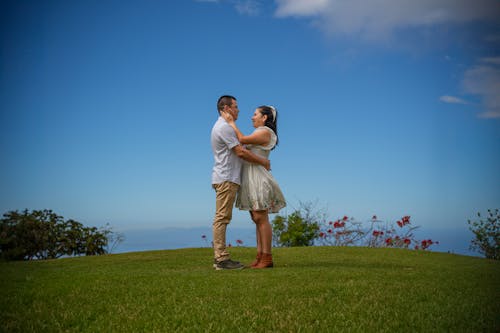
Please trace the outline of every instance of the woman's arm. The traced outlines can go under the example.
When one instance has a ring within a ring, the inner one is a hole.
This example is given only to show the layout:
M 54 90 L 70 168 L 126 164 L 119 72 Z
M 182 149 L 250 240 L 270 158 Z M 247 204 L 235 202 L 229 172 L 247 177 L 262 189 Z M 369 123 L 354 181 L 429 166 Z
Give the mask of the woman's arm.
M 235 132 L 240 143 L 244 144 L 267 145 L 271 139 L 271 135 L 268 131 L 264 130 L 255 130 L 251 135 L 245 136 L 237 127 L 233 118 L 229 113 L 223 112 L 221 115 L 235 131 Z

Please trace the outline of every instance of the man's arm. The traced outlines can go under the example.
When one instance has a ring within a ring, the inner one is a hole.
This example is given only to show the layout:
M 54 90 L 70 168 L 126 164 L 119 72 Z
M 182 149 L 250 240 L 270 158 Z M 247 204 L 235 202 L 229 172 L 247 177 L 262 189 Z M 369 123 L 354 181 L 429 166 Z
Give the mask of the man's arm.
M 238 157 L 243 159 L 248 162 L 261 165 L 265 167 L 267 170 L 271 170 L 270 164 L 270 160 L 267 159 L 257 155 L 246 149 L 241 145 L 238 145 L 233 148 L 232 149 Z

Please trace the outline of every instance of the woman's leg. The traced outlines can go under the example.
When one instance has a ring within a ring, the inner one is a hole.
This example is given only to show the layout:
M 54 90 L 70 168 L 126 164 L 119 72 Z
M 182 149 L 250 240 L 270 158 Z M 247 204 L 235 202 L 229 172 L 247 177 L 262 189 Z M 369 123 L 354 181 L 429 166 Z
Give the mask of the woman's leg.
M 260 252 L 270 254 L 272 250 L 272 228 L 269 219 L 268 212 L 265 210 L 261 211 L 252 211 L 252 219 L 256 224 L 257 228 L 258 240 L 258 245 L 260 242 Z
M 257 269 L 269 268 L 274 266 L 271 252 L 272 250 L 272 228 L 269 222 L 268 211 L 252 211 L 252 217 L 257 226 L 260 245 L 262 251 L 260 257 L 260 258 L 256 264 L 251 267 Z
M 256 231 L 256 242 L 257 254 L 255 259 L 250 265 L 251 268 L 255 268 L 255 266 L 257 266 L 262 256 L 262 249 L 259 231 L 257 222 L 255 221 L 254 216 L 252 211 L 250 211 L 251 218 L 254 223 L 255 223 Z
M 257 221 L 255 220 L 254 215 L 252 211 L 250 211 L 251 218 L 254 223 L 255 223 L 256 231 L 256 245 L 257 251 L 258 253 L 262 253 L 262 244 L 261 242 L 259 230 Z

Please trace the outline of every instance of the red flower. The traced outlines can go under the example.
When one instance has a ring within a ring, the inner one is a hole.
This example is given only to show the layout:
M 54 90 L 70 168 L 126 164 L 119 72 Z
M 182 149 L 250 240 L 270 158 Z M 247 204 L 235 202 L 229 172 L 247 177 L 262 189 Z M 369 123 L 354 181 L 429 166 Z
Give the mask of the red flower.
M 401 221 L 397 221 L 397 223 L 399 227 L 403 227 L 403 223 Z
M 320 231 L 319 235 L 322 239 L 323 238 L 327 235 L 325 233 L 321 232 Z
M 345 226 L 345 222 L 342 222 L 338 221 L 334 223 L 334 228 L 340 228 Z
M 410 224 L 410 216 L 404 216 L 402 219 L 402 221 L 403 225 Z
M 382 231 L 378 231 L 374 230 L 373 232 L 373 236 L 377 237 L 382 235 L 385 233 Z
M 349 219 L 347 218 L 349 217 L 345 216 L 343 217 L 343 221 L 345 221 Z
M 237 239 L 236 242 L 238 245 L 242 245 L 243 243 L 243 241 L 239 239 Z
M 411 242 L 412 241 L 408 238 L 406 238 L 402 241 L 406 244 L 409 245 Z
M 327 232 L 331 234 L 332 233 L 333 233 L 332 229 L 328 229 Z
M 393 241 L 392 238 L 387 238 L 385 241 L 386 245 L 392 245 Z
M 422 250 L 423 249 L 425 249 L 438 242 L 435 242 L 430 239 L 427 240 L 423 240 L 421 243 Z

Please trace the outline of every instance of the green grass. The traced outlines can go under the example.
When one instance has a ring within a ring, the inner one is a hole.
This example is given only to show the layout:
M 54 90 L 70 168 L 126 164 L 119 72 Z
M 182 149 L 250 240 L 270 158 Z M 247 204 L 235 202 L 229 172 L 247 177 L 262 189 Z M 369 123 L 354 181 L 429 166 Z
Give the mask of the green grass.
M 7 332 L 287 332 L 494 332 L 500 330 L 500 263 L 485 259 L 447 254 L 393 249 L 376 249 L 347 247 L 274 248 L 275 268 L 266 270 L 214 271 L 212 267 L 212 250 L 207 248 L 159 251 L 29 262 L 0 262 L 0 330 Z M 253 259 L 254 248 L 231 248 L 232 257 L 247 263 Z

